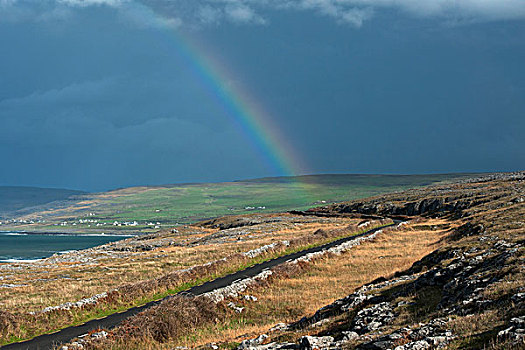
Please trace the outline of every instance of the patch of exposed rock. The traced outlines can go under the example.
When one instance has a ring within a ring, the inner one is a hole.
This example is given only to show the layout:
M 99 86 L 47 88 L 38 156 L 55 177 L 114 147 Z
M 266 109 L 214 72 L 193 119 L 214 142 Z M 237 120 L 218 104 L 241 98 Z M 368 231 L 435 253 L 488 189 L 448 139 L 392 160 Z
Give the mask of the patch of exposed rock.
M 525 338 L 525 316 L 520 316 L 511 319 L 509 323 L 507 328 L 499 332 L 498 334 L 498 338 L 509 339 L 513 345 L 523 345 Z
M 436 349 L 445 348 L 455 337 L 450 329 L 447 329 L 447 325 L 448 319 L 443 319 L 439 318 L 426 323 L 421 323 L 415 326 L 403 328 L 397 330 L 387 335 L 378 338 L 372 341 L 366 342 L 358 346 L 358 349 L 382 349 L 409 350 Z
M 431 186 L 427 188 L 394 193 L 371 198 L 365 201 L 358 200 L 312 209 L 304 213 L 315 214 L 333 215 L 351 213 L 386 216 L 403 215 L 403 216 L 432 215 L 436 216 L 451 215 L 458 217 L 466 217 L 472 212 L 468 209 L 485 205 L 490 205 L 493 209 L 509 203 L 513 204 L 522 203 L 523 195 L 523 188 L 518 183 L 525 181 L 525 172 L 503 174 L 493 174 L 474 179 L 469 179 L 453 184 Z M 473 183 L 477 186 L 468 186 Z
M 213 228 L 217 228 L 221 230 L 236 228 L 247 226 L 251 226 L 258 225 L 264 223 L 268 223 L 281 222 L 287 219 L 280 216 L 256 215 L 243 215 L 241 216 L 227 216 L 214 219 L 198 223 L 200 226 Z

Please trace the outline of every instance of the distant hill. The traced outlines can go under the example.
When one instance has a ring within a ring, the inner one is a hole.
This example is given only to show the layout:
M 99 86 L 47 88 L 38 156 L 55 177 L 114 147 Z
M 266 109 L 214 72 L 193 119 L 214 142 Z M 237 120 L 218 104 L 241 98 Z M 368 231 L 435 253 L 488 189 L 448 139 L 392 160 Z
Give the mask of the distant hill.
M 75 190 L 48 188 L 29 187 L 7 186 L 0 186 L 0 216 L 4 215 L 24 209 L 41 205 L 56 201 L 66 200 L 73 196 L 85 194 L 85 192 Z
M 4 218 L 16 218 L 24 220 L 44 221 L 45 223 L 22 225 L 3 225 L 0 230 L 9 230 L 83 232 L 112 232 L 124 230 L 130 232 L 154 232 L 160 228 L 190 223 L 226 215 L 237 215 L 267 212 L 283 212 L 291 210 L 304 210 L 321 205 L 341 202 L 441 183 L 458 180 L 475 176 L 475 174 L 378 175 L 358 174 L 323 174 L 317 175 L 265 178 L 219 183 L 197 183 L 131 187 L 97 193 L 83 193 L 78 191 L 54 190 L 48 191 L 66 191 L 51 194 L 56 195 L 31 201 L 27 199 L 37 199 L 45 189 L 38 189 L 33 197 L 29 188 L 26 193 L 17 189 L 11 197 L 13 199 L 6 204 L 4 198 L 0 204 L 0 217 L 2 217 L 2 208 L 8 208 L 13 215 L 4 215 Z
M 385 187 L 410 186 L 418 187 L 419 186 L 426 186 L 434 183 L 446 181 L 451 181 L 463 178 L 469 178 L 481 175 L 480 173 L 450 173 L 448 174 L 433 174 L 411 175 L 394 175 L 372 174 L 329 174 L 307 175 L 279 177 L 269 177 L 246 180 L 240 180 L 235 182 L 262 183 L 297 183 L 323 185 L 336 185 L 340 186 L 345 185 L 362 186 Z

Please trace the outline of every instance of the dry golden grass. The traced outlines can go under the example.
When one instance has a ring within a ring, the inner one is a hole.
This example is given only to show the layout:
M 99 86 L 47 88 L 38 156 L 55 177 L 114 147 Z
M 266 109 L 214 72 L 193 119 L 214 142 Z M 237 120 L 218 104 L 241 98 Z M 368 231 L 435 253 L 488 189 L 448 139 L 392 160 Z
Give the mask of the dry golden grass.
M 299 225 L 281 224 L 279 228 L 269 231 L 257 226 L 245 228 L 254 234 L 244 236 L 241 241 L 234 239 L 222 244 L 206 244 L 195 246 L 165 246 L 149 251 L 130 253 L 117 253 L 111 258 L 97 251 L 93 251 L 92 258 L 100 258 L 86 263 L 32 264 L 16 264 L 16 270 L 0 270 L 0 277 L 9 277 L 7 284 L 26 285 L 22 287 L 0 289 L 0 303 L 3 309 L 15 313 L 23 313 L 40 310 L 48 306 L 59 305 L 66 302 L 72 302 L 104 292 L 108 291 L 123 285 L 147 280 L 174 271 L 221 259 L 234 254 L 251 250 L 270 243 L 304 237 L 319 229 L 330 230 L 359 221 L 354 219 L 339 219 L 329 223 L 307 223 Z M 171 234 L 164 234 L 160 238 L 171 237 L 182 243 L 207 237 L 218 231 L 204 228 L 189 227 L 175 236 Z
M 497 319 L 497 311 L 491 310 L 486 312 L 478 314 L 457 317 L 449 323 L 449 325 L 455 334 L 461 334 L 465 338 L 469 339 L 474 335 L 484 332 L 492 328 L 498 324 L 494 324 L 494 320 Z
M 391 275 L 398 271 L 407 269 L 415 262 L 440 246 L 446 233 L 444 220 L 426 220 L 422 226 L 420 221 L 396 231 L 386 230 L 374 240 L 353 248 L 341 255 L 327 255 L 310 263 L 303 263 L 295 265 L 285 265 L 274 269 L 274 275 L 265 283 L 251 288 L 244 293 L 258 297 L 258 302 L 246 301 L 242 297 L 233 300 L 237 306 L 246 307 L 241 315 L 224 308 L 225 303 L 214 310 L 224 310 L 215 315 L 215 319 L 204 319 L 190 327 L 178 328 L 176 336 L 163 336 L 160 342 L 151 332 L 143 332 L 149 322 L 154 329 L 158 329 L 158 323 L 165 323 L 164 332 L 172 327 L 177 327 L 178 319 L 169 321 L 166 317 L 151 317 L 145 314 L 131 320 L 128 324 L 141 323 L 143 329 L 135 330 L 126 325 L 116 330 L 109 339 L 93 343 L 88 348 L 99 349 L 168 349 L 178 345 L 193 348 L 214 341 L 226 347 L 245 338 L 264 333 L 272 326 L 280 322 L 291 322 L 313 313 L 321 307 L 349 294 L 356 288 L 379 277 Z M 162 306 L 149 312 L 152 316 L 158 313 L 163 314 Z M 418 225 L 421 227 L 435 227 L 427 230 L 417 230 L 413 227 Z M 185 312 L 177 309 L 177 313 Z
M 0 336 L 0 343 L 5 343 L 12 339 L 23 339 L 70 325 L 80 323 L 172 294 L 189 287 L 190 283 L 197 283 L 244 268 L 248 264 L 280 254 L 284 254 L 290 249 L 303 249 L 312 243 L 319 244 L 342 235 L 349 235 L 356 233 L 358 220 L 346 218 L 326 221 L 322 223 L 307 223 L 298 225 L 294 220 L 269 230 L 257 225 L 242 230 L 250 230 L 249 239 L 234 240 L 218 244 L 213 240 L 197 246 L 188 245 L 181 247 L 175 247 L 169 244 L 151 251 L 127 254 L 116 258 L 99 260 L 94 263 L 90 260 L 86 263 L 50 263 L 19 266 L 21 270 L 10 270 L 17 273 L 16 280 L 29 284 L 25 287 L 8 289 L 0 295 L 6 302 L 1 306 L 16 318 L 16 323 L 21 326 Z M 55 305 L 65 301 L 74 301 L 109 290 L 117 286 L 117 292 L 113 292 L 93 306 L 69 311 L 58 311 L 42 314 L 30 315 L 26 311 L 41 310 L 44 306 Z M 289 248 L 283 245 L 260 256 L 252 258 L 236 253 L 249 250 L 271 242 L 280 241 L 285 239 L 290 242 Z M 184 240 L 200 238 L 213 235 L 217 230 L 199 230 L 189 227 L 190 232 L 176 233 Z M 45 280 L 33 280 L 36 272 L 46 272 Z M 101 251 L 95 250 L 89 257 L 94 258 Z M 52 279 L 66 275 L 69 279 Z M 321 233 L 312 234 L 320 228 L 324 228 Z M 195 266 L 192 270 L 183 269 L 188 266 Z M 25 294 L 19 294 L 17 290 L 23 289 Z M 165 234 L 156 238 L 161 239 L 167 238 Z
M 246 308 L 242 316 L 231 318 L 228 323 L 194 331 L 192 336 L 175 341 L 170 345 L 178 345 L 192 347 L 214 341 L 218 342 L 239 341 L 250 336 L 263 333 L 278 322 L 290 322 L 312 314 L 321 307 L 349 294 L 358 287 L 379 277 L 387 277 L 408 268 L 416 261 L 439 247 L 441 239 L 448 233 L 444 230 L 424 231 L 413 230 L 412 225 L 398 231 L 391 231 L 379 236 L 375 240 L 353 248 L 339 256 L 329 256 L 313 263 L 304 273 L 286 278 L 274 279 L 269 286 L 256 288 L 245 293 L 258 297 L 258 302 L 247 302 L 241 299 L 235 303 Z M 438 225 L 447 222 L 435 219 L 424 222 L 429 225 Z M 165 346 L 159 344 L 159 349 Z
M 488 288 L 483 291 L 483 296 L 488 299 L 498 299 L 505 295 L 510 295 L 514 294 L 522 288 L 525 280 L 525 269 L 522 268 L 522 270 L 516 273 L 507 276 L 503 279 L 493 284 Z

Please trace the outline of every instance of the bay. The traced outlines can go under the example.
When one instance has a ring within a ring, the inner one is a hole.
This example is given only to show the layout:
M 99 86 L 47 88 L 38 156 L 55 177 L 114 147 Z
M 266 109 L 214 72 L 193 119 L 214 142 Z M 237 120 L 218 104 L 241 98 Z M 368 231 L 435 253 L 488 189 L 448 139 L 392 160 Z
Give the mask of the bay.
M 7 262 L 25 260 L 34 260 L 48 257 L 56 253 L 84 249 L 123 239 L 130 236 L 105 235 L 101 234 L 69 235 L 39 234 L 28 234 L 17 232 L 0 232 L 0 262 Z

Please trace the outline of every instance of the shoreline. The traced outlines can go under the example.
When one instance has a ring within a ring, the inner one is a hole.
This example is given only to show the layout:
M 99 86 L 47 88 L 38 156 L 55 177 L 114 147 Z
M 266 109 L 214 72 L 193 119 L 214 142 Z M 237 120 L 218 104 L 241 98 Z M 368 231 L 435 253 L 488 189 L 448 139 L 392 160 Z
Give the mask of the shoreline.
M 68 232 L 64 232 L 42 231 L 16 231 L 10 230 L 8 231 L 0 231 L 0 235 L 10 235 L 8 234 L 17 235 L 35 235 L 58 236 L 77 236 L 98 237 L 103 236 L 124 237 L 133 237 L 141 235 L 137 233 L 117 234 L 119 233 L 90 233 Z
M 8 249 L 0 249 L 0 264 L 35 263 L 47 259 L 56 255 L 62 255 L 76 252 L 100 246 L 109 243 L 135 237 L 135 235 L 124 235 L 92 233 L 94 234 L 78 233 L 72 234 L 40 233 L 13 231 L 0 231 L 0 240 L 8 245 L 13 244 L 29 244 L 30 249 L 15 249 L 19 253 L 14 253 Z M 42 248 L 35 249 L 33 241 L 37 242 L 46 241 L 45 245 L 50 247 L 46 249 Z M 94 242 L 94 246 L 88 243 L 88 247 L 80 247 L 84 244 L 77 242 Z M 71 242 L 66 244 L 63 242 Z

